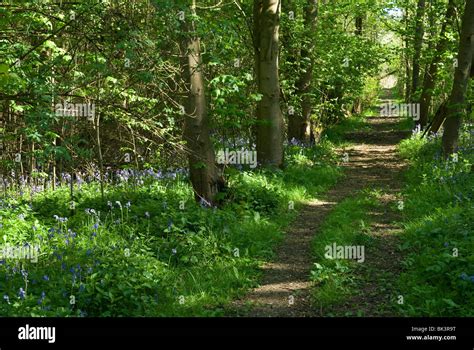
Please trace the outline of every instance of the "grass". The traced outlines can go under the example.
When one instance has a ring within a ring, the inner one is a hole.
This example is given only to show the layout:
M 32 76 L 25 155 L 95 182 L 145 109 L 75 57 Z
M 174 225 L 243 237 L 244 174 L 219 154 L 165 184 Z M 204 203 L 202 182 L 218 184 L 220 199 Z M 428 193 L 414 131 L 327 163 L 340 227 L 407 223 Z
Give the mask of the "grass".
M 371 129 L 370 125 L 367 124 L 366 119 L 372 115 L 372 109 L 368 109 L 361 115 L 355 115 L 341 120 L 341 121 L 325 130 L 323 134 L 323 139 L 330 140 L 335 146 L 340 147 L 347 147 L 352 144 L 344 138 L 347 133 L 361 131 L 370 131 Z
M 422 139 L 419 133 L 399 144 L 399 153 L 411 164 L 405 175 L 405 184 L 402 194 L 404 205 L 401 225 L 404 229 L 400 234 L 403 271 L 397 280 L 389 274 L 380 281 L 387 281 L 378 288 L 389 290 L 403 296 L 403 304 L 394 303 L 396 313 L 403 316 L 474 316 L 474 221 L 474 177 L 472 173 L 474 161 L 474 132 L 466 127 L 462 132 L 458 154 L 447 159 L 442 158 L 440 139 L 437 135 Z M 359 274 L 361 268 L 354 260 L 340 259 L 329 259 L 324 255 L 326 246 L 335 243 L 340 246 L 361 244 L 365 239 L 367 245 L 380 244 L 367 236 L 366 228 L 371 224 L 367 212 L 376 207 L 378 194 L 365 191 L 338 204 L 329 216 L 314 241 L 315 266 L 312 272 L 314 305 L 322 310 L 343 305 L 347 300 L 361 292 L 359 288 L 365 275 L 372 275 L 376 272 Z M 399 130 L 412 129 L 413 120 L 407 119 L 400 122 Z M 326 315 L 332 316 L 331 309 Z M 392 310 L 392 305 L 385 306 Z
M 352 197 L 348 198 L 337 205 L 327 218 L 313 242 L 313 248 L 315 263 L 311 274 L 311 278 L 314 284 L 312 296 L 314 304 L 317 308 L 322 309 L 342 303 L 357 292 L 357 282 L 355 278 L 359 263 L 355 260 L 326 257 L 327 247 L 334 245 L 341 246 L 362 246 L 366 247 L 374 243 L 369 234 L 371 218 L 370 220 L 369 212 L 378 206 L 378 192 L 365 190 Z
M 75 184 L 75 209 L 71 212 L 68 186 L 35 194 L 31 200 L 26 186 L 21 193 L 7 193 L 0 201 L 0 220 L 4 247 L 39 246 L 39 261 L 6 257 L 0 260 L 0 315 L 6 316 L 222 316 L 224 305 L 256 284 L 260 273 L 259 266 L 272 257 L 274 247 L 282 238 L 285 227 L 292 221 L 298 208 L 303 202 L 321 194 L 335 183 L 341 175 L 332 146 L 329 142 L 324 142 L 315 147 L 307 148 L 292 146 L 287 149 L 285 170 L 279 171 L 238 171 L 230 168 L 227 172 L 229 187 L 226 201 L 221 208 L 211 208 L 194 202 L 192 191 L 186 179 L 180 175 L 175 179 L 159 179 L 146 175 L 116 184 L 107 184 L 105 201 L 101 200 L 98 182 Z
M 311 273 L 311 279 L 314 285 L 312 289 L 313 302 L 316 308 L 322 309 L 342 303 L 352 295 L 358 293 L 357 287 L 358 281 L 355 280 L 356 272 L 359 263 L 354 260 L 340 259 L 332 259 L 325 256 L 327 246 L 335 245 L 340 246 L 346 246 L 369 245 L 373 243 L 369 234 L 370 220 L 369 211 L 377 206 L 379 193 L 375 191 L 364 190 L 352 197 L 348 198 L 337 204 L 328 216 L 320 230 L 313 241 L 314 266 Z M 343 148 L 351 144 L 344 139 L 346 134 L 352 132 L 368 131 L 372 129 L 367 123 L 367 118 L 375 114 L 372 109 L 367 109 L 363 115 L 354 116 L 346 119 L 325 131 L 325 136 L 331 140 L 336 145 Z
M 410 117 L 402 117 L 400 121 L 397 125 L 397 130 L 402 131 L 413 130 L 415 127 L 415 121 Z
M 474 223 L 472 219 L 474 215 L 474 177 L 472 171 L 474 143 L 472 130 L 464 130 L 461 139 L 460 148 L 457 154 L 458 159 L 452 158 L 445 160 L 441 155 L 440 138 L 421 139 L 418 135 L 403 141 L 399 148 L 400 154 L 410 161 L 410 167 L 406 174 L 406 185 L 403 193 L 405 204 L 404 230 L 402 248 L 406 257 L 403 263 L 404 270 L 398 282 L 399 293 L 404 296 L 404 304 L 400 305 L 400 314 L 410 316 L 474 316 Z

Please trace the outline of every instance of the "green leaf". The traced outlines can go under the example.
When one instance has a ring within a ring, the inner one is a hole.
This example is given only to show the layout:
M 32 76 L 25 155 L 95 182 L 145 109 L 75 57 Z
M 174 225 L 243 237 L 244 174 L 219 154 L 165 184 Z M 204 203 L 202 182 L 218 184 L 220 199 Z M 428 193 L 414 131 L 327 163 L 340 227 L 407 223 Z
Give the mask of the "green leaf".
M 239 274 L 238 270 L 234 265 L 233 267 L 233 271 L 236 278 L 239 279 Z
M 0 74 L 6 74 L 8 72 L 9 68 L 10 67 L 6 64 L 2 63 L 0 63 Z
M 447 304 L 452 307 L 459 307 L 459 305 L 455 303 L 452 299 L 448 299 L 444 298 L 443 301 Z

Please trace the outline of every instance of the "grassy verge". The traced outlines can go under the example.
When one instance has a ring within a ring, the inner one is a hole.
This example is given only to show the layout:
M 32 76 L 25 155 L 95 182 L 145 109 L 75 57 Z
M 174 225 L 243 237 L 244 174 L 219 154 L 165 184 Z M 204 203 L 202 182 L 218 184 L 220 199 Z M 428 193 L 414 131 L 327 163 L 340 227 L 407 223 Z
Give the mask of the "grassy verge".
M 473 132 L 465 130 L 462 135 L 460 148 L 456 158 L 446 160 L 441 157 L 440 139 L 435 137 L 425 139 L 415 136 L 402 142 L 399 148 L 400 154 L 410 161 L 410 168 L 406 174 L 406 186 L 403 193 L 405 203 L 404 218 L 403 250 L 406 257 L 404 261 L 404 270 L 398 282 L 400 293 L 404 298 L 404 303 L 400 305 L 400 314 L 411 316 L 474 316 L 474 220 L 474 177 L 471 166 L 474 162 L 474 147 Z
M 274 245 L 281 240 L 284 228 L 290 223 L 302 202 L 322 193 L 336 182 L 341 175 L 330 142 L 324 142 L 315 147 L 307 148 L 292 146 L 287 149 L 287 168 L 279 172 L 229 170 L 227 174 L 229 185 L 228 201 L 220 208 L 212 208 L 194 203 L 191 189 L 187 181 L 179 175 L 172 179 L 163 179 L 155 171 L 128 178 L 119 184 L 107 184 L 105 202 L 101 197 L 97 182 L 75 184 L 75 211 L 70 213 L 68 186 L 35 194 L 32 199 L 27 193 L 9 194 L 0 200 L 0 225 L 4 247 L 39 247 L 38 262 L 6 256 L 0 258 L 0 316 L 212 316 L 222 314 L 221 306 L 256 283 L 261 262 L 271 258 Z
M 365 249 L 374 243 L 370 235 L 370 222 L 369 212 L 378 205 L 378 192 L 364 190 L 353 197 L 347 198 L 337 205 L 327 218 L 313 242 L 313 247 L 315 262 L 311 275 L 314 283 L 313 292 L 313 301 L 315 306 L 323 311 L 327 307 L 336 305 L 345 301 L 352 295 L 358 293 L 356 275 L 355 271 L 359 268 L 357 259 L 350 259 L 334 257 L 328 254 L 328 247 L 335 245 L 339 247 L 352 246 L 364 246 Z

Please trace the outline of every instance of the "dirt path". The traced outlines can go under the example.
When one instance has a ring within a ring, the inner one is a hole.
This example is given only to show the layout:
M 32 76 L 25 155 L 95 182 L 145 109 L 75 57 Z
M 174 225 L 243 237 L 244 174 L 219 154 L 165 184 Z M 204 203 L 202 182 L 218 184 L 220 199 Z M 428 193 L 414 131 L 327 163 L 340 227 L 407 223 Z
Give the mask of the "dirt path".
M 398 273 L 398 260 L 396 250 L 396 236 L 397 228 L 392 222 L 397 219 L 397 214 L 391 208 L 400 189 L 401 182 L 400 175 L 404 165 L 398 157 L 395 145 L 408 134 L 395 130 L 399 119 L 387 117 L 379 118 L 367 118 L 372 131 L 357 132 L 346 134 L 346 139 L 355 144 L 339 152 L 348 154 L 350 160 L 343 165 L 346 169 L 344 178 L 331 190 L 325 195 L 325 199 L 312 201 L 305 206 L 289 229 L 283 242 L 277 251 L 274 261 L 266 264 L 260 286 L 240 300 L 235 301 L 232 307 L 236 309 L 238 314 L 244 316 L 269 316 L 292 317 L 333 315 L 342 316 L 348 312 L 361 310 L 365 316 L 388 314 L 384 307 L 391 299 L 385 288 L 379 288 L 378 283 L 383 281 L 387 282 L 386 273 Z M 329 212 L 346 197 L 353 196 L 358 191 L 365 188 L 381 188 L 384 192 L 381 208 L 370 214 L 373 218 L 371 233 L 381 243 L 376 245 L 376 251 L 369 254 L 360 274 L 369 274 L 369 278 L 365 278 L 361 288 L 363 292 L 352 298 L 343 305 L 336 305 L 330 310 L 319 310 L 312 305 L 310 296 L 311 286 L 309 279 L 311 269 L 313 265 L 312 242 Z

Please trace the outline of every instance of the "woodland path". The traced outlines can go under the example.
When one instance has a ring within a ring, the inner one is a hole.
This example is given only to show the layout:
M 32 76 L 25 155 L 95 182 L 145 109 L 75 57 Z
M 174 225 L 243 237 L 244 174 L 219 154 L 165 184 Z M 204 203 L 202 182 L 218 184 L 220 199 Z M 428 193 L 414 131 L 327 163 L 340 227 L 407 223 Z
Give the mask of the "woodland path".
M 350 160 L 342 164 L 345 168 L 345 175 L 334 187 L 325 194 L 323 199 L 317 199 L 307 203 L 300 211 L 297 217 L 288 229 L 283 241 L 277 250 L 275 258 L 264 266 L 260 286 L 253 290 L 241 299 L 234 301 L 231 307 L 239 316 L 262 317 L 292 317 L 325 316 L 329 313 L 334 316 L 343 316 L 351 311 L 355 314 L 362 312 L 363 316 L 375 316 L 390 315 L 390 304 L 394 299 L 389 290 L 390 282 L 400 271 L 400 255 L 397 250 L 397 234 L 399 230 L 395 223 L 400 214 L 393 208 L 397 202 L 401 184 L 401 173 L 405 165 L 398 155 L 396 147 L 400 140 L 408 136 L 406 132 L 397 130 L 399 117 L 367 117 L 369 131 L 347 133 L 344 138 L 353 145 L 339 151 L 340 155 L 347 153 Z M 311 291 L 310 272 L 313 266 L 312 241 L 329 213 L 338 203 L 365 188 L 382 189 L 381 205 L 370 214 L 372 221 L 369 234 L 378 242 L 371 249 L 365 252 L 366 260 L 360 269 L 362 284 L 360 293 L 341 304 L 324 310 L 318 309 L 317 302 L 311 301 Z

